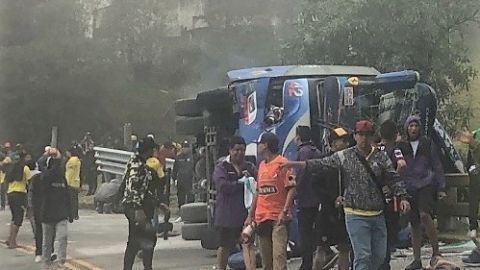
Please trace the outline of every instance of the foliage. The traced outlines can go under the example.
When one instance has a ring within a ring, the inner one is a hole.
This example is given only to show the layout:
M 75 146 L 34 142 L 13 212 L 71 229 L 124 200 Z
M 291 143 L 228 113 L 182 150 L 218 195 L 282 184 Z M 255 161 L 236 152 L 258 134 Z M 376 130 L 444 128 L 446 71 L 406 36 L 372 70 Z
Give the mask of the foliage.
M 474 0 L 428 0 L 424 1 L 406 0 L 389 1 L 385 0 L 306 0 L 300 18 L 297 35 L 284 45 L 285 62 L 296 63 L 340 64 L 373 66 L 382 71 L 390 71 L 406 69 L 414 69 L 420 72 L 422 80 L 430 84 L 436 89 L 438 99 L 445 110 L 440 115 L 446 124 L 462 124 L 452 120 L 463 119 L 470 116 L 467 109 L 451 101 L 452 96 L 468 89 L 468 83 L 478 74 L 471 65 L 464 39 L 466 28 L 479 22 L 480 1 Z
M 51 126 L 58 126 L 61 145 L 66 146 L 74 139 L 80 139 L 85 131 L 92 131 L 97 142 L 102 142 L 107 136 L 120 137 L 122 133 L 121 128 L 124 122 L 133 122 L 138 133 L 161 132 L 165 137 L 173 132 L 171 125 L 164 125 L 172 116 L 170 108 L 175 95 L 167 91 L 162 91 L 161 82 L 154 80 L 155 75 L 141 69 L 150 63 L 153 58 L 151 53 L 159 43 L 152 39 L 145 40 L 161 31 L 161 25 L 153 28 L 147 27 L 148 21 L 138 21 L 137 18 L 146 18 L 145 14 L 130 14 L 128 8 L 134 8 L 126 1 L 127 16 L 118 16 L 123 20 L 110 23 L 112 27 L 106 29 L 110 34 L 95 38 L 88 37 L 88 11 L 81 1 L 68 1 L 56 0 L 42 1 L 22 0 L 16 1 L 11 0 L 3 2 L 1 7 L 3 26 L 0 32 L 3 41 L 0 50 L 0 92 L 2 96 L 0 107 L 2 118 L 2 138 L 24 143 L 37 149 L 49 142 Z M 132 10 L 147 10 L 144 5 Z M 140 5 L 150 1 L 134 1 Z M 124 52 L 129 54 L 126 58 Z
M 279 26 L 272 27 L 270 21 L 289 14 L 288 0 L 281 0 L 283 4 L 278 6 L 278 0 L 269 0 L 258 6 L 250 0 L 246 6 L 234 0 L 225 1 L 211 0 L 202 1 L 205 17 L 196 18 L 194 13 L 177 13 L 178 9 L 185 8 L 190 11 L 197 1 L 155 0 L 72 0 L 5 0 L 0 2 L 0 110 L 1 140 L 12 140 L 39 148 L 49 142 L 51 126 L 58 126 L 60 142 L 65 147 L 74 139 L 80 139 L 86 130 L 93 132 L 95 141 L 102 143 L 107 136 L 122 137 L 121 128 L 125 122 L 132 122 L 135 133 L 142 135 L 152 131 L 161 142 L 174 134 L 173 121 L 173 101 L 180 97 L 193 97 L 197 92 L 222 85 L 225 80 L 225 73 L 228 69 L 260 65 L 280 64 L 277 38 Z M 206 21 L 208 28 L 184 29 L 178 23 L 179 15 Z

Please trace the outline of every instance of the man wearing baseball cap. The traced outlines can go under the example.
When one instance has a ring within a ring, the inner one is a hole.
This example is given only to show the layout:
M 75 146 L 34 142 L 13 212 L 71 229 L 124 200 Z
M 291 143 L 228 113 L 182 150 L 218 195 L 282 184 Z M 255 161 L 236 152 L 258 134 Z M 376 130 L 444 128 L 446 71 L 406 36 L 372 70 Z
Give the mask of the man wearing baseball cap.
M 252 221 L 256 223 L 260 249 L 262 259 L 263 269 L 287 270 L 287 250 L 288 238 L 287 225 L 291 218 L 291 210 L 295 193 L 295 182 L 290 170 L 285 168 L 281 168 L 280 164 L 287 162 L 287 159 L 280 154 L 279 141 L 276 135 L 272 133 L 264 133 L 258 143 L 258 152 L 264 159 L 260 164 L 258 169 L 257 188 L 257 193 L 254 200 L 248 217 L 244 224 L 251 224 Z
M 143 261 L 144 269 L 151 270 L 154 249 L 157 240 L 156 231 L 151 222 L 153 217 L 156 204 L 158 200 L 156 192 L 160 182 L 156 171 L 148 166 L 147 161 L 152 156 L 157 145 L 152 138 L 147 137 L 138 141 L 136 149 L 138 150 L 135 155 L 129 162 L 120 189 L 120 194 L 123 194 L 123 199 L 124 211 L 129 223 L 129 235 L 124 257 L 124 270 L 131 270 L 133 266 L 135 258 L 140 249 L 143 251 Z
M 411 207 L 406 199 L 407 195 L 404 185 L 399 179 L 387 154 L 372 146 L 375 132 L 373 124 L 366 120 L 356 121 L 354 137 L 356 146 L 337 152 L 330 156 L 320 159 L 315 159 L 304 162 L 286 162 L 280 167 L 291 167 L 304 168 L 308 172 L 320 171 L 326 168 L 335 168 L 341 170 L 341 174 L 345 187 L 343 204 L 344 208 L 347 232 L 350 238 L 354 253 L 354 270 L 365 270 L 378 269 L 383 262 L 386 255 L 387 235 L 384 214 L 384 194 L 392 192 L 401 199 L 400 208 L 404 213 Z
M 342 206 L 343 196 L 345 185 L 338 169 L 333 168 L 322 171 L 321 176 L 322 181 L 316 181 L 313 187 L 315 193 L 318 194 L 320 204 L 317 208 L 318 213 L 315 228 L 317 247 L 314 259 L 314 265 L 313 269 L 330 269 L 338 260 L 338 270 L 348 270 L 350 267 L 350 252 L 351 248 L 350 241 L 345 224 L 345 217 Z M 349 147 L 353 144 L 353 137 L 344 129 L 339 127 L 330 131 L 328 140 L 329 144 L 329 151 L 328 156 L 332 155 L 336 152 L 343 150 Z M 336 246 L 338 251 L 338 256 L 331 250 L 330 246 Z

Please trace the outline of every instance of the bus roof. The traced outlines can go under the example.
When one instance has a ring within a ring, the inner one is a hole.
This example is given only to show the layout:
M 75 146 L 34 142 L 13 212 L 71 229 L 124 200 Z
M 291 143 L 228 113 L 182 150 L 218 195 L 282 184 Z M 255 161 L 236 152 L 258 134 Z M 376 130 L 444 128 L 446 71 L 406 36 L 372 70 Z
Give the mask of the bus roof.
M 227 72 L 229 83 L 232 83 L 238 81 L 248 80 L 262 78 L 285 77 L 312 76 L 375 76 L 380 74 L 374 67 L 358 66 L 328 65 L 289 65 L 287 66 L 279 66 L 259 67 L 235 70 Z

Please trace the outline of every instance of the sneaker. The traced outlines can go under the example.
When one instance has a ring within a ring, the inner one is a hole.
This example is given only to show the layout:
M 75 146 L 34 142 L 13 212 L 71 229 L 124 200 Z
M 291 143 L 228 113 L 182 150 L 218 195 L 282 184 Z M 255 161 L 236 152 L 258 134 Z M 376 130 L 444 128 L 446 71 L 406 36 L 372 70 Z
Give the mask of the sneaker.
M 480 266 L 480 251 L 479 249 L 475 249 L 468 257 L 464 258 L 462 258 L 462 261 L 465 265 L 470 266 Z
M 56 253 L 52 253 L 51 257 L 50 258 L 53 263 L 56 259 L 57 261 L 57 254 Z
M 475 239 L 477 237 L 477 233 L 476 229 L 472 229 L 474 230 L 470 230 L 467 234 L 467 238 L 468 237 L 471 239 Z
M 414 261 L 405 267 L 405 270 L 412 270 L 423 269 L 422 264 L 422 263 L 423 262 L 419 261 L 414 260 Z
M 38 255 L 34 257 L 36 258 L 34 259 L 35 263 L 40 263 L 42 260 L 42 256 Z

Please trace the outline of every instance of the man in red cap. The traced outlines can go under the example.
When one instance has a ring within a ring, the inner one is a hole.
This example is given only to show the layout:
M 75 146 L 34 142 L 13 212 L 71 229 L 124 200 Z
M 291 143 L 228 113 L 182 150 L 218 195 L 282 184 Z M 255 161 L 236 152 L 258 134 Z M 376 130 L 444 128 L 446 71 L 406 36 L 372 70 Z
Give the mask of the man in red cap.
M 372 146 L 375 132 L 373 124 L 366 120 L 356 122 L 354 138 L 357 144 L 356 146 L 339 151 L 328 157 L 299 162 L 284 162 L 281 167 L 291 167 L 302 168 L 309 172 L 321 171 L 326 168 L 333 168 L 340 169 L 345 187 L 342 205 L 343 203 L 347 231 L 351 240 L 354 253 L 354 270 L 363 270 L 378 269 L 385 259 L 387 242 L 387 234 L 384 213 L 384 196 L 393 192 L 397 197 L 401 198 L 400 209 L 404 212 L 408 211 L 410 207 L 409 203 L 406 199 L 407 193 L 404 185 L 398 177 L 387 154 Z

